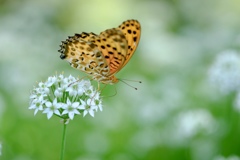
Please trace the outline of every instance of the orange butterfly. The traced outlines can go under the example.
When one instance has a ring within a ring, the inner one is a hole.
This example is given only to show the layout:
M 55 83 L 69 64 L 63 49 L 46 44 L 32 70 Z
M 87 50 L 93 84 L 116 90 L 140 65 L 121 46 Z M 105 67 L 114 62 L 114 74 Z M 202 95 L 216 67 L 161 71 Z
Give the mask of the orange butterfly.
M 93 33 L 87 33 L 83 32 L 80 34 L 75 34 L 74 36 L 70 36 L 66 41 L 62 41 L 61 48 L 59 51 L 61 53 L 60 58 L 68 61 L 72 67 L 76 68 L 92 76 L 92 79 L 105 84 L 113 84 L 119 81 L 114 75 L 123 68 L 128 62 L 132 56 L 138 45 L 140 39 L 141 29 L 140 23 L 136 20 L 126 20 L 117 28 L 108 29 L 100 33 L 100 36 Z

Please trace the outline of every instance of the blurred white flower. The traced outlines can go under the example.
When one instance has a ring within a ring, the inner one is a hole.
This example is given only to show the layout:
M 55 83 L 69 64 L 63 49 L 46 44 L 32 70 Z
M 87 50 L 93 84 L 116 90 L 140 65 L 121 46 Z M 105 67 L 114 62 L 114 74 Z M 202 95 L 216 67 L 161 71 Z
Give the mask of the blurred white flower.
M 209 70 L 209 77 L 211 84 L 212 84 L 218 88 L 219 88 L 221 92 L 226 93 L 239 90 L 240 84 L 240 53 L 233 51 L 229 50 L 231 51 L 226 51 L 222 53 L 220 53 L 212 65 Z
M 174 128 L 176 136 L 182 139 L 186 138 L 190 138 L 194 136 L 198 133 L 202 131 L 204 131 L 204 133 L 210 133 L 215 130 L 216 123 L 214 119 L 211 114 L 207 111 L 205 110 L 199 109 L 197 110 L 189 111 L 181 113 L 180 114 L 180 115 L 176 117 L 175 126 Z
M 77 79 L 70 75 L 69 77 L 65 77 L 62 75 L 58 75 L 60 76 L 55 76 L 49 77 L 46 82 L 40 82 L 37 87 L 35 87 L 31 93 L 30 98 L 30 104 L 29 109 L 34 109 L 34 115 L 39 111 L 47 114 L 47 118 L 50 119 L 54 115 L 63 118 L 64 120 L 73 119 L 75 115 L 79 115 L 82 111 L 84 116 L 88 113 L 93 117 L 95 112 L 99 110 L 102 111 L 102 101 L 100 97 L 100 93 L 94 89 L 89 80 L 81 80 Z
M 215 157 L 213 160 L 240 160 L 240 157 L 239 157 L 235 155 L 232 155 L 228 157 L 220 156 Z
M 235 99 L 234 104 L 235 105 L 233 105 L 236 110 L 240 112 L 240 91 L 238 91 L 238 92 Z

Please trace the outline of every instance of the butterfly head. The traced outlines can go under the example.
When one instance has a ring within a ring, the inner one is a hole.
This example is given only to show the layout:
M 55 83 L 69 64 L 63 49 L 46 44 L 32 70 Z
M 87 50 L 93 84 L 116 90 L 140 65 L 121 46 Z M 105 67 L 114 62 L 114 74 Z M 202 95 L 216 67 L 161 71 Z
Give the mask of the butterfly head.
M 120 81 L 114 76 L 111 76 L 110 78 L 109 76 L 110 82 L 111 80 L 110 84 L 114 84 Z

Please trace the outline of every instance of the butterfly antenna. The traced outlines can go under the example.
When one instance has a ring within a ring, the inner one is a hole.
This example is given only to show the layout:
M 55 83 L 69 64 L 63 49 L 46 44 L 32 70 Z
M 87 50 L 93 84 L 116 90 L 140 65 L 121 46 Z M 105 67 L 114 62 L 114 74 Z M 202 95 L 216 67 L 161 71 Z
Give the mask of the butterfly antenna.
M 122 79 L 120 79 L 118 80 L 124 83 L 130 87 L 136 89 L 134 90 L 138 90 L 139 89 L 127 83 Z M 141 81 L 127 80 L 130 81 L 137 82 L 141 83 Z
M 133 82 L 142 83 L 142 81 L 135 80 L 123 79 L 118 79 L 121 80 L 129 81 Z

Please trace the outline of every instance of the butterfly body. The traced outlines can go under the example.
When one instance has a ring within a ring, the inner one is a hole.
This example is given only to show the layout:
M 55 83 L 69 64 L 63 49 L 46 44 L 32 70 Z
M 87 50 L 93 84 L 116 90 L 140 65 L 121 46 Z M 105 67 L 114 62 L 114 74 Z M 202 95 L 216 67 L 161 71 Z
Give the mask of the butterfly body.
M 108 29 L 102 32 L 98 35 L 93 33 L 87 33 L 83 32 L 70 37 L 60 45 L 61 49 L 58 51 L 61 53 L 60 58 L 68 61 L 72 67 L 82 71 L 86 73 L 92 77 L 92 79 L 105 84 L 113 84 L 119 81 L 114 75 L 125 66 L 132 56 L 137 47 L 138 43 L 140 39 L 140 25 L 138 21 L 134 20 L 128 20 L 124 22 L 117 28 Z

